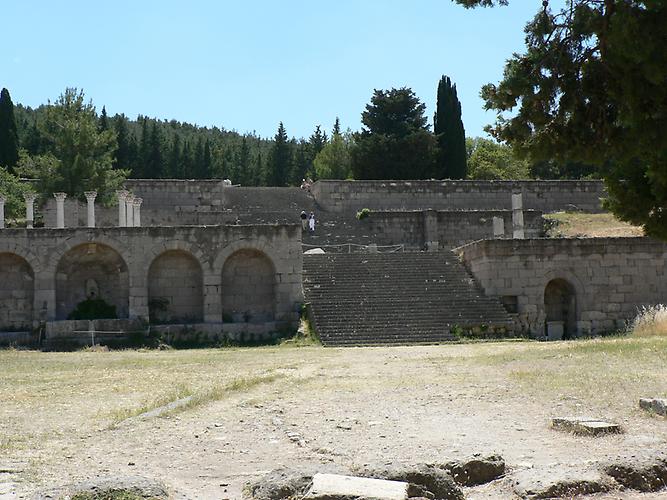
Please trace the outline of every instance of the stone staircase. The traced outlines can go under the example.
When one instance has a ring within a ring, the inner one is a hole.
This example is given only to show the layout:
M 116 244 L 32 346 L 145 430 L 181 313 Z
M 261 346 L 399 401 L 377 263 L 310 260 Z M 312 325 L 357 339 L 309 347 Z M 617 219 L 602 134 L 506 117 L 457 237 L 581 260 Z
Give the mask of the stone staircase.
M 314 328 L 325 346 L 436 343 L 457 339 L 454 331 L 501 334 L 511 329 L 513 323 L 498 299 L 485 296 L 463 266 L 453 254 L 406 252 L 387 254 L 334 254 L 304 255 L 303 283 L 306 302 L 310 305 Z

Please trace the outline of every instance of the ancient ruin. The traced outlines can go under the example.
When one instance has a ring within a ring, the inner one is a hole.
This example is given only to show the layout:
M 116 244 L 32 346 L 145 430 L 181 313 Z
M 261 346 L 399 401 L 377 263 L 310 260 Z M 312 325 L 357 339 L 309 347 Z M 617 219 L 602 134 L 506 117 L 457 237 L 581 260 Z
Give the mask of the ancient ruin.
M 41 207 L 35 207 L 35 197 L 26 197 L 27 228 L 1 229 L 0 239 L 0 343 L 38 345 L 65 338 L 87 342 L 92 332 L 102 336 L 141 331 L 163 332 L 175 336 L 197 333 L 209 339 L 256 341 L 294 332 L 304 303 L 325 346 L 446 341 L 463 335 L 488 336 L 522 335 L 555 340 L 621 329 L 640 306 L 661 303 L 667 291 L 664 279 L 667 246 L 649 238 L 544 239 L 543 213 L 561 210 L 600 212 L 604 189 L 600 181 L 318 181 L 308 189 L 239 187 L 220 180 L 128 180 L 111 208 L 96 204 L 96 192 L 86 193 L 86 204 L 58 192 Z M 78 320 L 76 309 L 102 300 L 113 312 L 94 321 Z M 316 231 L 302 233 L 298 214 L 303 210 L 317 214 Z M 312 248 L 323 248 L 324 255 L 303 254 Z

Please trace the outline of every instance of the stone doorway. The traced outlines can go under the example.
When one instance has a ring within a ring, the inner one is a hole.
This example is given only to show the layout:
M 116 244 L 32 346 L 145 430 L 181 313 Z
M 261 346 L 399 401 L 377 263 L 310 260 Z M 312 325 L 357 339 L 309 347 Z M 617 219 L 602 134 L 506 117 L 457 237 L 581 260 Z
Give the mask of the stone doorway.
M 544 297 L 544 303 L 546 326 L 546 335 L 549 340 L 572 339 L 576 334 L 576 293 L 573 286 L 566 280 L 558 278 L 550 281 L 545 288 Z

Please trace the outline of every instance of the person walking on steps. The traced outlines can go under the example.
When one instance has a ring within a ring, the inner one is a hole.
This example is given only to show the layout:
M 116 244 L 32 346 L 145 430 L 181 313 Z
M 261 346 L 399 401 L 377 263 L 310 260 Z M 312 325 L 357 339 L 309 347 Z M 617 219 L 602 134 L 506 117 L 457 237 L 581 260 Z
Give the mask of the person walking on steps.
M 302 230 L 305 231 L 308 229 L 308 216 L 306 212 L 304 211 L 302 211 L 300 215 Z
M 315 229 L 315 216 L 313 212 L 311 212 L 308 221 L 309 229 L 311 233 L 314 233 Z

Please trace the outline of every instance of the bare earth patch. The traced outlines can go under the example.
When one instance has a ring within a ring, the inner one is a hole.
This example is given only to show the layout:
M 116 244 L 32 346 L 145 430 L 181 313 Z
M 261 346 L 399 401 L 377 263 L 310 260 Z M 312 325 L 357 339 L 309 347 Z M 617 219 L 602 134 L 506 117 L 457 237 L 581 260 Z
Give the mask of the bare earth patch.
M 479 453 L 503 455 L 510 471 L 507 478 L 465 490 L 466 498 L 507 498 L 513 496 L 512 475 L 529 470 L 562 473 L 593 468 L 620 455 L 644 454 L 667 449 L 667 419 L 638 408 L 639 397 L 667 397 L 667 337 L 648 337 L 548 343 L 512 342 L 411 347 L 326 349 L 318 347 L 164 351 L 134 351 L 47 353 L 8 350 L 0 352 L 0 498 L 28 498 L 37 490 L 108 476 L 142 476 L 161 480 L 188 498 L 241 498 L 244 484 L 277 468 L 357 467 L 404 462 L 442 463 Z M 597 417 L 621 424 L 624 434 L 587 437 L 551 430 L 551 419 L 562 415 Z M 660 498 L 665 492 L 643 494 L 629 490 L 600 495 L 595 498 Z
M 643 228 L 618 220 L 613 214 L 607 213 L 596 214 L 573 212 L 556 212 L 558 213 L 545 214 L 544 217 L 553 224 L 547 234 L 550 237 L 633 237 L 644 236 Z

